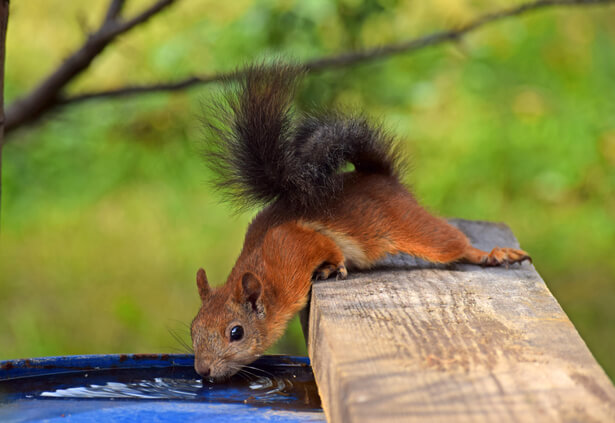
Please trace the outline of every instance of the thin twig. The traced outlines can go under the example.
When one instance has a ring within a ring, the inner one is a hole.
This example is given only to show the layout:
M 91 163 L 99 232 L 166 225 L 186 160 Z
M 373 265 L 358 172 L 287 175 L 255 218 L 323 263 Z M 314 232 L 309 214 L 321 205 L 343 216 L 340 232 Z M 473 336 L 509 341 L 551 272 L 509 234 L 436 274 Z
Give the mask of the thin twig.
M 116 23 L 113 25 L 104 25 L 101 29 L 102 36 L 111 40 L 119 35 L 128 31 L 136 26 L 145 22 L 175 2 L 177 0 L 160 0 L 131 19 L 121 22 Z
M 134 85 L 106 91 L 95 92 L 79 94 L 73 96 L 60 98 L 57 103 L 61 105 L 66 105 L 78 102 L 100 98 L 119 97 L 129 96 L 138 94 L 158 92 L 178 91 L 199 84 L 205 84 L 217 82 L 231 78 L 237 73 L 231 72 L 229 73 L 222 73 L 205 76 L 194 76 L 175 82 L 170 82 L 147 85 Z
M 120 14 L 125 4 L 125 0 L 111 0 L 104 19 L 103 24 L 106 22 L 114 21 Z
M 100 53 L 120 35 L 140 24 L 145 22 L 153 16 L 172 4 L 176 0 L 159 0 L 136 16 L 125 21 L 119 21 L 115 18 L 109 20 L 105 19 L 97 31 L 91 34 L 80 48 L 70 56 L 51 74 L 26 96 L 15 101 L 7 110 L 5 131 L 8 132 L 24 124 L 35 120 L 58 104 L 62 91 L 68 83 L 85 70 Z M 115 14 L 120 2 L 113 1 L 110 5 L 107 16 Z

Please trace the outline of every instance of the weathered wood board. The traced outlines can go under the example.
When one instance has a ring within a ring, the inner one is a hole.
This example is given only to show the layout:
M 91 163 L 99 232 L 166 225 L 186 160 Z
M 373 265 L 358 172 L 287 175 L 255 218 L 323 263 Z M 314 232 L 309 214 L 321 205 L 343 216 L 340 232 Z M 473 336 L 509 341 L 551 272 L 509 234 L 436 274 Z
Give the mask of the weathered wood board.
M 387 268 L 365 273 L 353 273 L 344 281 L 329 280 L 313 283 L 309 320 L 308 350 L 327 417 L 330 422 L 591 422 L 615 422 L 615 387 L 595 360 L 576 330 L 531 264 L 515 265 L 508 269 L 460 265 L 448 268 L 419 265 L 412 258 L 401 256 L 388 259 Z M 495 246 L 519 247 L 517 241 L 505 225 L 457 220 L 452 222 L 466 233 L 477 247 L 488 250 Z

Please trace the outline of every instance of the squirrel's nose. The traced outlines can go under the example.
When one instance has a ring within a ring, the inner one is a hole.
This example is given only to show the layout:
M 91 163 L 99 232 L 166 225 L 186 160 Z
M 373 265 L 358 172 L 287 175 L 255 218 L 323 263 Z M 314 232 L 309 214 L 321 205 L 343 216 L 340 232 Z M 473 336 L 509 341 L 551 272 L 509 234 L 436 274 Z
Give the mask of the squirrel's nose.
M 195 369 L 197 373 L 201 376 L 205 378 L 209 376 L 211 372 L 210 367 L 207 365 L 202 364 L 204 363 L 195 362 Z

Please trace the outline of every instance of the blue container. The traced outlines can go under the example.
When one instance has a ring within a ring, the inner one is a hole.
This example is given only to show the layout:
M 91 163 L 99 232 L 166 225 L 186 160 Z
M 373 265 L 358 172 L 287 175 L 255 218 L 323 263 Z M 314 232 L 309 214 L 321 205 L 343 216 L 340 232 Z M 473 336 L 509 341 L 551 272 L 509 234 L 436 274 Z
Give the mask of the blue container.
M 294 422 L 325 422 L 308 358 L 281 356 L 264 356 L 224 383 L 213 384 L 202 380 L 193 369 L 194 356 L 174 354 L 154 355 L 135 354 L 131 355 L 96 355 L 41 358 L 0 362 L 0 422 L 23 422 L 38 421 L 61 422 L 90 422 L 119 421 L 124 422 L 169 421 L 247 422 L 251 421 Z

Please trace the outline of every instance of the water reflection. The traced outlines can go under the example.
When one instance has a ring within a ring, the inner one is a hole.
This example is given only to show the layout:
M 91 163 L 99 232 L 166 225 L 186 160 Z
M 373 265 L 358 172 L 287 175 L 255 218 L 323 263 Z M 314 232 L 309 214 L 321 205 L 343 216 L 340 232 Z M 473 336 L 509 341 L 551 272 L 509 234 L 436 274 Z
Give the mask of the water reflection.
M 191 401 L 218 403 L 243 403 L 258 406 L 266 406 L 279 409 L 308 410 L 320 410 L 321 406 L 313 376 L 309 367 L 302 368 L 260 370 L 252 367 L 251 372 L 235 375 L 225 383 L 213 383 L 202 379 L 190 368 L 116 369 L 52 375 L 15 380 L 10 383 L 4 382 L 2 387 L 11 391 L 15 394 L 27 392 L 26 398 L 100 399 L 121 400 L 129 399 Z

